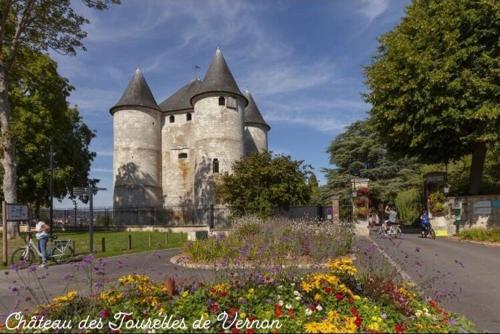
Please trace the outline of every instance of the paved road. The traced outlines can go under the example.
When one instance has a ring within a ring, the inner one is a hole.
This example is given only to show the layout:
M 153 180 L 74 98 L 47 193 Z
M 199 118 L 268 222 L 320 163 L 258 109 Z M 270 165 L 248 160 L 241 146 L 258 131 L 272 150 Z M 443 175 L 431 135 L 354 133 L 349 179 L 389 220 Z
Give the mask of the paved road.
M 51 266 L 46 269 L 37 269 L 34 273 L 26 269 L 17 271 L 9 270 L 0 270 L 0 321 L 4 321 L 6 316 L 15 310 L 18 311 L 28 307 L 32 307 L 36 302 L 35 296 L 42 303 L 69 290 L 76 290 L 80 292 L 89 292 L 88 266 L 84 266 L 80 263 L 70 263 L 65 265 Z M 105 275 L 94 275 L 94 286 L 109 285 L 116 284 L 118 277 L 131 273 L 147 274 L 155 281 L 160 281 L 173 276 L 178 284 L 188 283 L 196 281 L 206 281 L 214 278 L 214 272 L 210 270 L 203 270 L 189 269 L 174 265 L 170 261 L 171 257 L 179 253 L 180 249 L 169 249 L 147 253 L 137 253 L 107 258 L 102 261 L 96 260 L 92 266 L 99 268 L 96 272 L 103 271 Z M 34 290 L 35 297 L 24 289 L 28 286 Z M 40 279 L 41 285 L 37 284 Z
M 401 240 L 379 239 L 373 238 L 377 245 L 384 251 L 424 290 L 427 295 L 437 299 L 448 309 L 465 315 L 477 324 L 480 329 L 492 332 L 500 332 L 500 247 L 480 245 L 447 239 L 423 239 L 414 234 L 405 234 Z

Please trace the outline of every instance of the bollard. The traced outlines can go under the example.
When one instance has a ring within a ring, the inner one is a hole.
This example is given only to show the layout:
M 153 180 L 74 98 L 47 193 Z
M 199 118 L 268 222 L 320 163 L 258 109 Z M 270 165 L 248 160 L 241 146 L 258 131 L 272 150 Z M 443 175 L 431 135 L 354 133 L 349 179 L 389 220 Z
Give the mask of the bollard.
M 148 245 L 150 249 L 152 246 L 152 236 L 151 232 L 149 232 L 148 237 Z
M 129 233 L 128 238 L 128 249 L 131 250 L 132 248 L 132 237 Z
M 168 245 L 168 232 L 166 232 L 165 235 L 165 245 Z
M 101 242 L 101 249 L 103 253 L 106 252 L 105 239 L 105 237 L 102 237 Z
M 75 255 L 76 253 L 76 245 L 75 240 L 71 240 L 71 246 L 74 253 Z

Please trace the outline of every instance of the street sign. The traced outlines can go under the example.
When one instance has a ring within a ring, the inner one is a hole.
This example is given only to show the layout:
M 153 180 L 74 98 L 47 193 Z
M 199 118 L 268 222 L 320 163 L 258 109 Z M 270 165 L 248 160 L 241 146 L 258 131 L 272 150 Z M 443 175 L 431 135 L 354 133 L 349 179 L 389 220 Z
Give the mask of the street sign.
M 7 203 L 6 206 L 6 215 L 7 221 L 23 221 L 28 220 L 28 207 L 27 205 L 19 204 L 11 204 Z

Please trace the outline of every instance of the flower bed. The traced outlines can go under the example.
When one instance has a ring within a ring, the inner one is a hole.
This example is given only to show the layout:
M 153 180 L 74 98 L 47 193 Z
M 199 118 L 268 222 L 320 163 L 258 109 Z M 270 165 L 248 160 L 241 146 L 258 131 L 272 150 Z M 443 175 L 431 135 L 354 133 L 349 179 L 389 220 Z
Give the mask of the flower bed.
M 351 248 L 353 234 L 351 230 L 330 223 L 304 219 L 300 220 L 291 220 L 284 218 L 261 219 L 251 216 L 243 218 L 236 222 L 232 232 L 226 237 L 211 238 L 187 243 L 184 247 L 184 253 L 191 262 L 209 264 L 218 263 L 224 265 L 236 264 L 271 265 L 320 263 L 332 258 L 348 254 Z
M 385 279 L 361 279 L 350 258 L 339 258 L 329 262 L 329 271 L 297 275 L 288 278 L 255 273 L 251 279 L 242 281 L 234 275 L 216 285 L 194 285 L 177 288 L 172 280 L 156 285 L 145 275 L 130 275 L 120 278 L 119 287 L 88 297 L 80 296 L 73 291 L 64 296 L 55 298 L 51 304 L 40 307 L 34 314 L 38 318 L 65 321 L 73 327 L 60 331 L 79 332 L 78 324 L 94 319 L 103 326 L 92 331 L 97 332 L 227 332 L 231 333 L 284 332 L 330 333 L 335 332 L 460 332 L 475 331 L 474 326 L 464 318 L 445 311 L 435 301 L 421 299 L 408 285 L 395 283 Z M 9 328 L 15 328 L 19 321 L 11 319 L 8 324 Z M 25 327 L 24 332 L 34 331 Z

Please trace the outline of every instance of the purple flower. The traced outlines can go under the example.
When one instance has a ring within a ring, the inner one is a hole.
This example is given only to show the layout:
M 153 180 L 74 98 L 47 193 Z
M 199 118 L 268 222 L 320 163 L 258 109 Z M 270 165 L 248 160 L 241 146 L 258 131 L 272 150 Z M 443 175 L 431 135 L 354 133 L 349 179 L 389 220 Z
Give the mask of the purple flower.
M 35 272 L 37 270 L 36 265 L 31 265 L 28 269 L 29 272 Z

